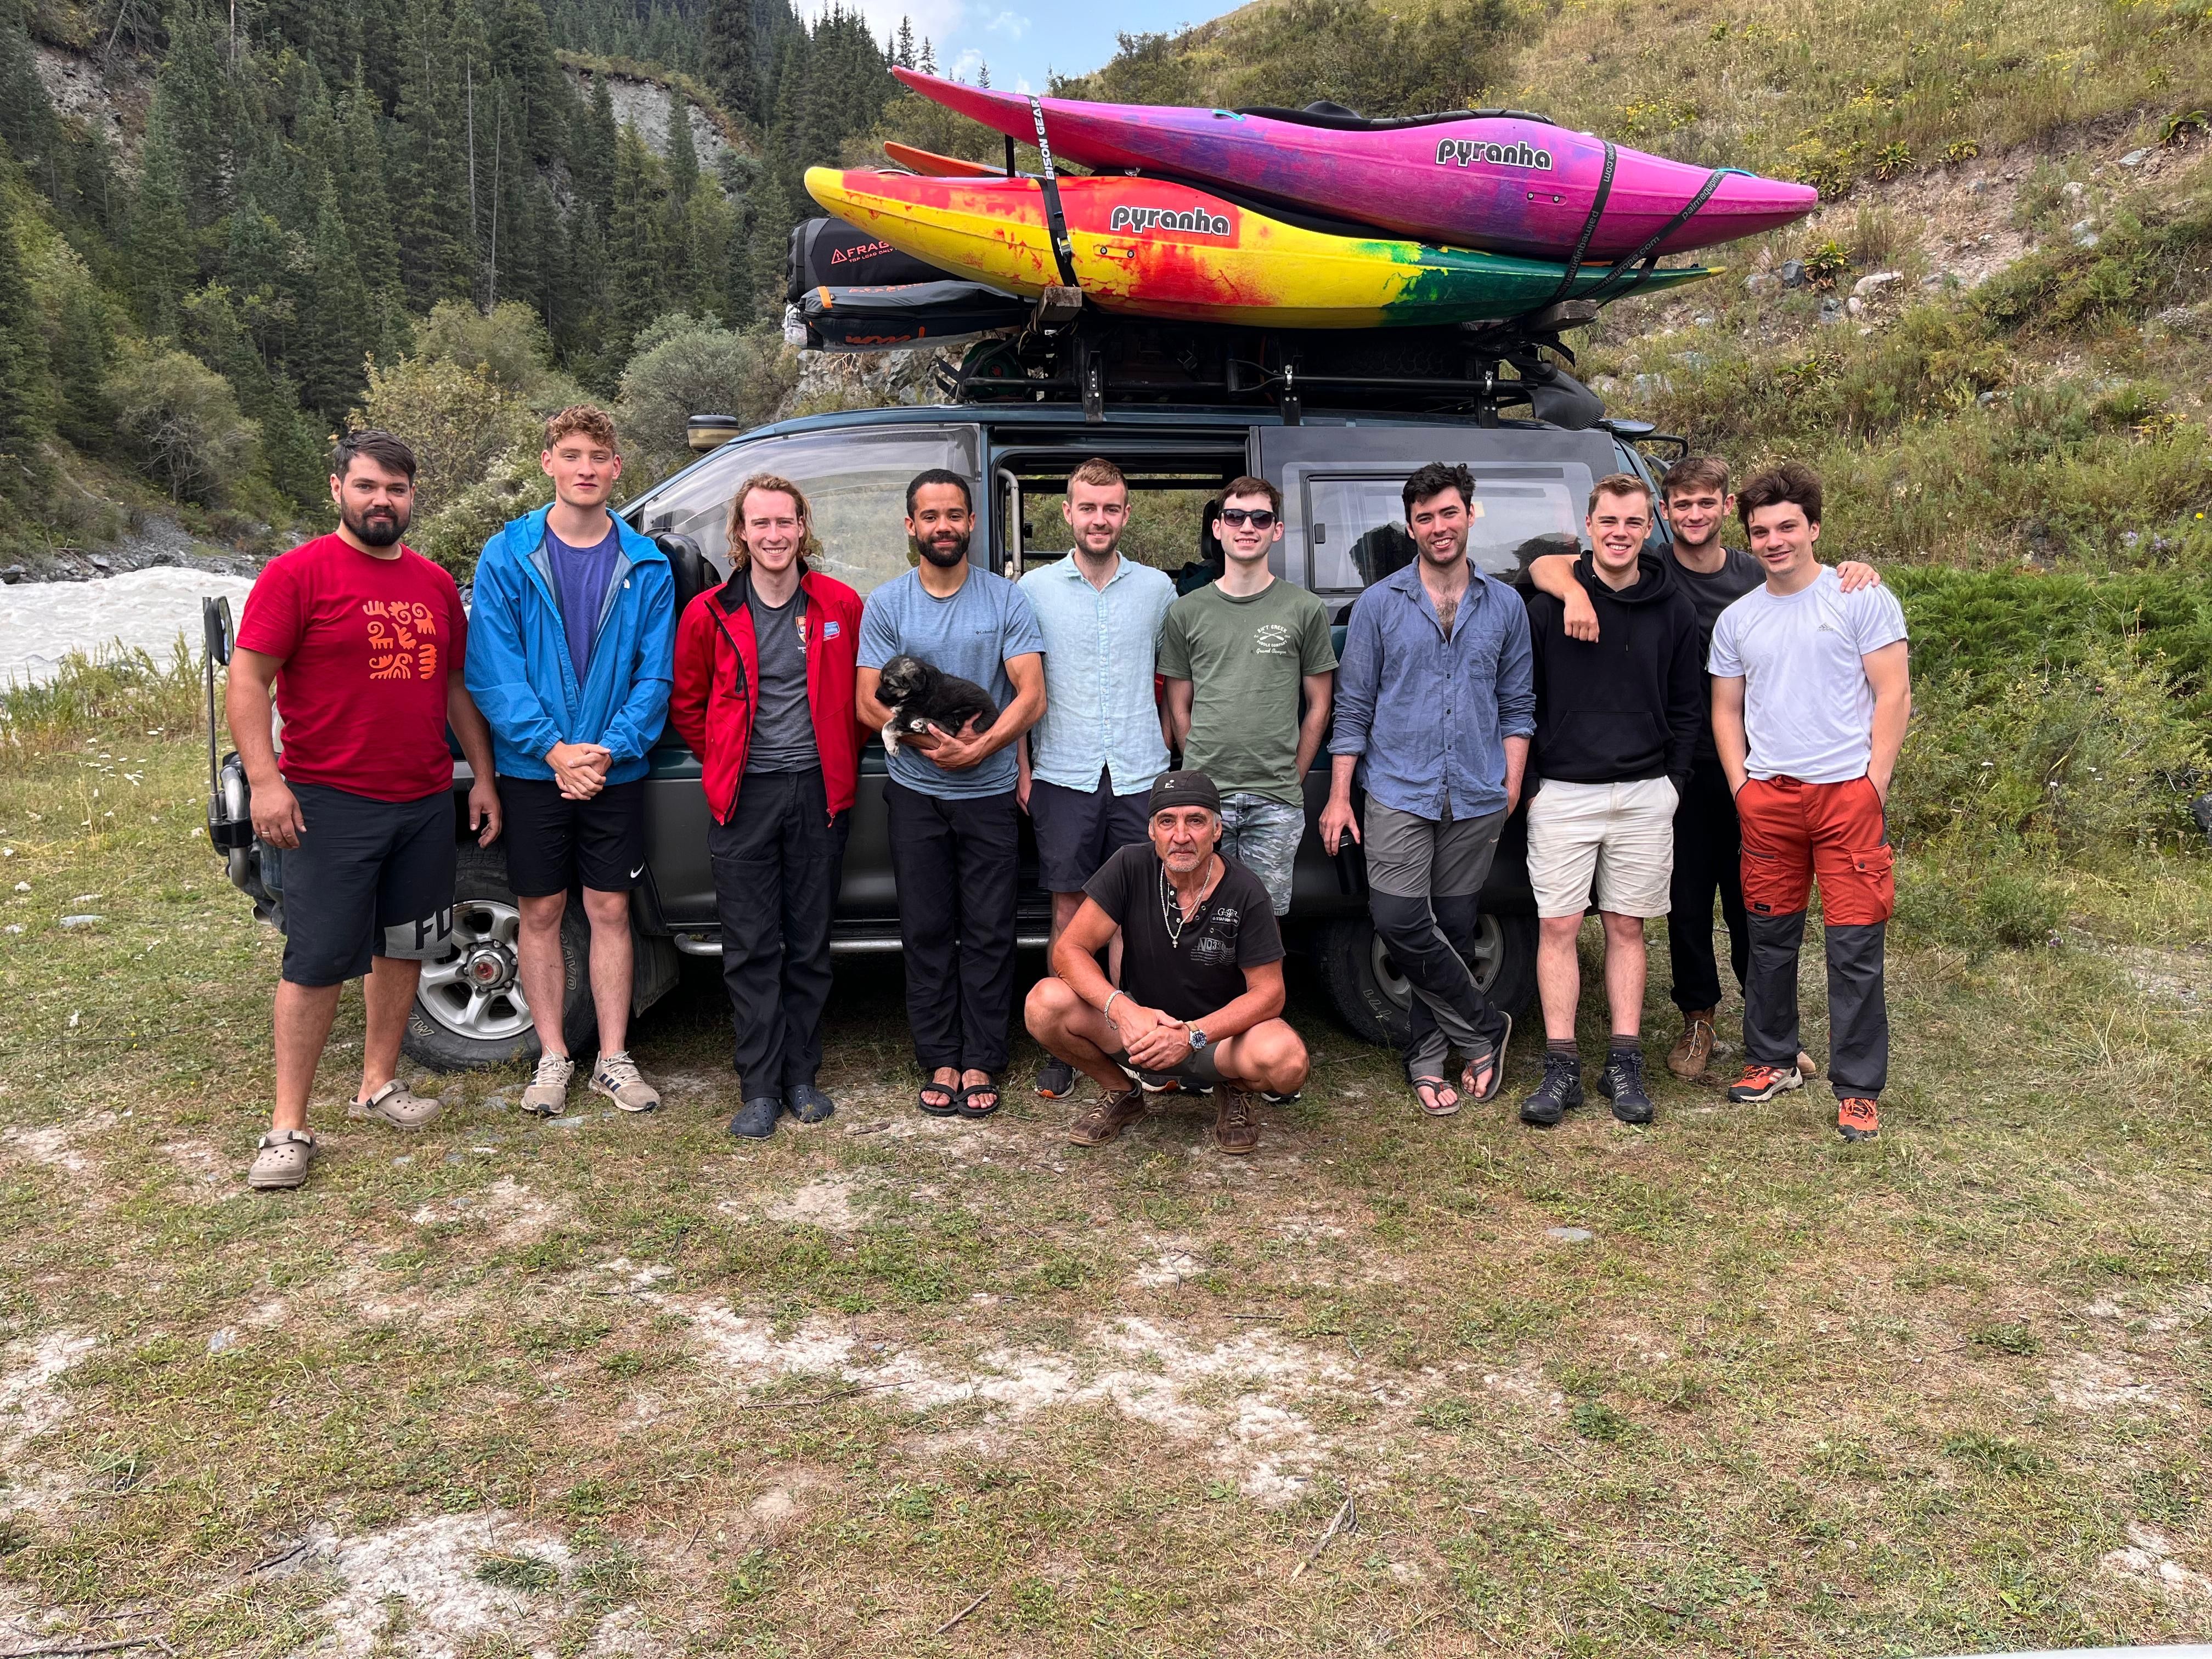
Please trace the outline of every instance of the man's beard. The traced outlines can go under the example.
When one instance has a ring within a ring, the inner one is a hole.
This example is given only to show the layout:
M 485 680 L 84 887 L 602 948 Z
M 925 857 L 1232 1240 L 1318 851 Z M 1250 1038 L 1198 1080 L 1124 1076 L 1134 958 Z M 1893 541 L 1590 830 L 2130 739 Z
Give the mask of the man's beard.
M 369 510 L 380 515 L 373 520 L 356 513 L 350 506 L 341 505 L 342 523 L 356 537 L 369 547 L 388 547 L 398 542 L 408 529 L 411 512 L 403 508 L 379 507 Z
M 925 540 L 909 536 L 910 547 L 920 557 L 939 568 L 951 568 L 967 561 L 970 536 L 963 535 L 950 544 L 942 544 L 935 538 Z

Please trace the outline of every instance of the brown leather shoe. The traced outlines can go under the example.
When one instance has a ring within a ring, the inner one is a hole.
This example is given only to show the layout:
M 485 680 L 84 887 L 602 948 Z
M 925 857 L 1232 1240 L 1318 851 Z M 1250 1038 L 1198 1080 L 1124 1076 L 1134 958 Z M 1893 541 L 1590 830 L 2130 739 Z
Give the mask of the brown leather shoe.
M 1066 1137 L 1071 1143 L 1081 1146 L 1097 1146 L 1114 1140 L 1126 1127 L 1144 1116 L 1146 1108 L 1143 1090 L 1133 1085 L 1118 1093 L 1105 1094 L 1071 1126 Z
M 1808 1054 L 1802 1049 L 1797 1057 L 1798 1068 L 1802 1077 L 1808 1079 L 1817 1078 L 1820 1074 L 1819 1067 Z
M 1714 1021 L 1717 1009 L 1684 1012 L 1684 1031 L 1668 1054 L 1667 1062 L 1670 1073 L 1683 1079 L 1694 1079 L 1706 1070 L 1712 1057 L 1717 1039 Z
M 1255 1102 L 1253 1094 L 1223 1085 L 1217 1086 L 1217 1117 L 1213 1133 L 1218 1152 L 1229 1155 L 1245 1155 L 1255 1151 L 1260 1140 Z

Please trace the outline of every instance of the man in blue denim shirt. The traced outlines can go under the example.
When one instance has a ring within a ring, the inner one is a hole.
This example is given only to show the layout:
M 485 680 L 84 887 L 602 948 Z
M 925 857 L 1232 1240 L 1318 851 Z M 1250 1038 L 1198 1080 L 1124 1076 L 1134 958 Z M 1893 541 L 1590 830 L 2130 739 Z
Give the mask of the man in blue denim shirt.
M 1487 1102 L 1500 1088 L 1511 1018 L 1487 1004 L 1470 970 L 1480 893 L 1504 822 L 1518 801 L 1535 715 L 1531 647 L 1525 606 L 1514 591 L 1473 568 L 1466 556 L 1475 482 L 1467 466 L 1431 463 L 1413 474 L 1401 494 L 1418 561 L 1366 590 L 1353 606 L 1337 682 L 1330 799 L 1319 823 L 1324 848 L 1334 856 L 1346 832 L 1364 846 L 1374 925 L 1415 992 L 1406 1066 L 1418 1105 L 1431 1116 L 1456 1112 L 1462 1093 Z M 1364 834 L 1350 800 L 1356 775 L 1368 794 Z M 1455 1049 L 1467 1062 L 1456 1091 L 1445 1079 L 1445 1060 Z

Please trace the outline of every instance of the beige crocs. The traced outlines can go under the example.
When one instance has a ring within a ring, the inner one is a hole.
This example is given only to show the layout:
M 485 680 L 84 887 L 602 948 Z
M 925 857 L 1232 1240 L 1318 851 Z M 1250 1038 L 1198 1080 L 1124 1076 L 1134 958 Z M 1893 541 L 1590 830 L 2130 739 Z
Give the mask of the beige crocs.
M 611 1099 L 623 1110 L 632 1114 L 655 1111 L 661 1103 L 657 1091 L 642 1079 L 639 1068 L 626 1052 L 601 1054 L 589 1085 L 592 1091 Z
M 434 1099 L 427 1100 L 413 1094 L 405 1085 L 395 1079 L 365 1100 L 357 1099 L 351 1103 L 349 1115 L 373 1119 L 392 1127 L 406 1130 L 422 1129 L 437 1119 L 444 1110 L 441 1103 Z
M 546 1117 L 560 1116 L 566 1109 L 568 1089 L 576 1066 L 568 1055 L 545 1052 L 538 1060 L 532 1082 L 523 1089 L 520 1103 L 524 1112 Z
M 256 1156 L 246 1175 L 249 1186 L 258 1190 L 285 1190 L 297 1188 L 305 1182 L 312 1163 L 321 1149 L 312 1133 L 301 1130 L 271 1130 L 259 1139 Z

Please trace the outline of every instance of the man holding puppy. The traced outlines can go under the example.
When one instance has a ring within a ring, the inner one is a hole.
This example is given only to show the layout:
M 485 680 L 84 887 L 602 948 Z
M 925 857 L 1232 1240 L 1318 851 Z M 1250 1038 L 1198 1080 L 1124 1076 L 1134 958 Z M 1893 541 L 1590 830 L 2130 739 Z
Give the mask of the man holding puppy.
M 930 1115 L 988 1117 L 1000 1103 L 997 1077 L 1007 1066 L 1013 984 L 1018 847 L 1018 763 L 1012 745 L 1039 720 L 1045 706 L 1042 638 L 1033 610 L 1016 584 L 967 561 L 975 521 L 969 482 L 951 471 L 929 469 L 908 485 L 906 527 L 917 568 L 870 592 L 863 612 L 855 701 L 860 723 L 880 731 L 894 714 L 878 696 L 883 666 L 906 654 L 984 688 L 1000 712 L 980 732 L 972 720 L 957 732 L 902 735 L 890 758 L 886 796 L 911 1027 L 924 1079 L 917 1104 Z
M 1219 855 L 1222 801 L 1212 779 L 1198 771 L 1162 773 L 1150 790 L 1149 842 L 1121 848 L 1090 879 L 1083 902 L 1053 949 L 1054 973 L 1032 988 L 1024 1014 L 1029 1030 L 1048 1051 L 1097 1082 L 1101 1097 L 1068 1131 L 1072 1143 L 1090 1147 L 1112 1140 L 1145 1114 L 1145 1094 L 1187 1085 L 1215 1090 L 1215 1145 L 1225 1155 L 1249 1154 L 1259 1145 L 1255 1092 L 1294 1096 L 1307 1079 L 1310 1063 L 1303 1041 L 1284 1020 L 1284 946 L 1267 887 L 1250 869 Z M 1109 981 L 1096 957 L 1118 928 L 1124 941 L 1122 987 Z
M 607 511 L 622 464 L 611 420 L 599 408 L 577 404 L 549 419 L 540 465 L 555 486 L 552 504 L 509 523 L 489 539 L 476 568 L 467 687 L 489 724 L 506 805 L 508 874 L 520 914 L 518 975 L 542 1048 L 534 1079 L 522 1093 L 523 1109 L 550 1117 L 564 1111 L 574 1067 L 562 1024 L 566 975 L 560 932 L 570 888 L 579 884 L 591 932 L 590 977 L 600 1042 L 590 1088 L 630 1113 L 655 1110 L 660 1099 L 626 1051 L 634 966 L 628 896 L 646 866 L 643 789 L 647 755 L 665 725 L 675 628 L 673 571 L 659 547 Z

